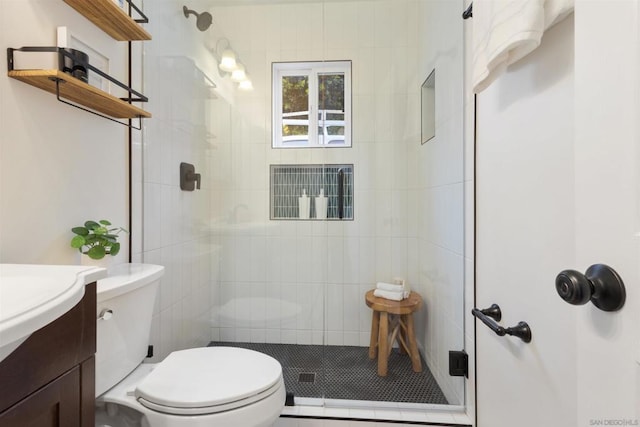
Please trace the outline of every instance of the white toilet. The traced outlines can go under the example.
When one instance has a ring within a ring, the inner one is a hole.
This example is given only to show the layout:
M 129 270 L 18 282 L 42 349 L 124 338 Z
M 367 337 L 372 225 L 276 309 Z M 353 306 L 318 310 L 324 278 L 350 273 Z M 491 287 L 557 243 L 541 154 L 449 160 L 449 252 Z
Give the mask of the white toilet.
M 96 409 L 96 426 L 123 427 L 137 426 L 148 427 L 266 427 L 274 424 L 284 406 L 285 390 L 281 365 L 273 358 L 261 353 L 240 348 L 216 347 L 197 348 L 173 352 L 158 364 L 142 364 L 147 354 L 153 307 L 159 279 L 164 274 L 164 267 L 150 264 L 125 264 L 110 270 L 108 278 L 98 281 L 97 296 Z

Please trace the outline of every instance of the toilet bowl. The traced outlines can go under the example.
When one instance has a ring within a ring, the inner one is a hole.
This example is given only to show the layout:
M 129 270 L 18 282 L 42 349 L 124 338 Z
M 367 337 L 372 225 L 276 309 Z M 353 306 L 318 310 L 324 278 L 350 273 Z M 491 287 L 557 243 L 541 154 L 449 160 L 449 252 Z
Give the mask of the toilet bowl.
M 207 347 L 176 351 L 168 355 L 162 362 L 154 364 L 141 363 L 146 356 L 154 301 L 159 279 L 164 271 L 164 267 L 146 264 L 127 264 L 110 270 L 108 278 L 98 282 L 97 299 L 96 408 L 96 426 L 123 427 L 137 426 L 146 427 L 207 427 L 211 426 L 266 427 L 273 425 L 284 405 L 285 391 L 281 365 L 272 357 L 251 350 L 227 347 Z

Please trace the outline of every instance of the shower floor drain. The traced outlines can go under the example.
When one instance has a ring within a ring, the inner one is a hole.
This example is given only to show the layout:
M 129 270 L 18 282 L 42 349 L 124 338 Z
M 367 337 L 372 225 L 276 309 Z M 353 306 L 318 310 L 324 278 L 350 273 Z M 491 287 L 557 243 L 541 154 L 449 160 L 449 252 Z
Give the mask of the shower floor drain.
M 300 373 L 299 375 L 298 382 L 301 383 L 315 383 L 315 378 L 316 374 L 314 373 Z

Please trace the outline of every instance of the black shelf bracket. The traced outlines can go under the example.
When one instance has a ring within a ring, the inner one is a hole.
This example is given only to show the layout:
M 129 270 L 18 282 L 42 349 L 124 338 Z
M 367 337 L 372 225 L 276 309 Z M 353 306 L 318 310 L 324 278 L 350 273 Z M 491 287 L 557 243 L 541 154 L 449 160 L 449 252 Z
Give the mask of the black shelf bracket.
M 58 66 L 61 71 L 64 67 L 64 59 L 68 58 L 81 65 L 92 72 L 106 79 L 127 92 L 128 96 L 124 98 L 118 98 L 121 100 L 129 103 L 136 102 L 148 102 L 148 98 L 142 94 L 93 66 L 87 61 L 79 57 L 72 55 L 67 49 L 58 47 L 38 47 L 29 46 L 18 48 L 7 48 L 7 68 L 9 72 L 15 70 L 15 63 L 14 52 L 49 52 L 58 54 Z M 55 78 L 51 78 L 56 84 L 56 97 L 58 101 L 71 106 L 106 119 L 119 124 L 138 130 L 142 130 L 142 116 L 137 116 L 140 125 L 137 127 L 84 107 L 65 100 L 60 95 L 60 84 L 65 81 Z
M 79 105 L 73 103 L 61 98 L 60 93 L 60 84 L 65 81 L 57 78 L 50 78 L 56 82 L 56 97 L 58 101 L 62 103 L 92 114 L 130 128 L 137 130 L 142 130 L 142 117 L 138 116 L 139 123 L 138 127 L 128 124 L 130 123 L 123 122 L 103 114 L 97 112 Z
M 136 23 L 148 23 L 149 21 L 148 17 L 143 13 L 141 9 L 136 6 L 131 0 L 125 0 L 128 4 L 130 8 L 130 11 L 131 11 L 131 9 L 135 10 L 136 12 L 141 18 L 133 18 Z M 131 16 L 131 12 L 130 12 L 129 13 L 130 18 Z

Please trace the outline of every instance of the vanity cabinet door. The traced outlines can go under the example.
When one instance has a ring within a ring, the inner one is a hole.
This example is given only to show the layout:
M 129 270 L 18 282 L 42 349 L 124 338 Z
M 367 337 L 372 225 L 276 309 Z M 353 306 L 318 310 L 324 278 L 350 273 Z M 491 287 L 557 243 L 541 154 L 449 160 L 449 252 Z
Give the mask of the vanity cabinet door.
M 80 427 L 80 367 L 75 367 L 47 385 L 0 414 L 0 427 Z
M 51 426 L 70 427 L 94 427 L 95 383 L 96 318 L 96 282 L 86 285 L 84 298 L 73 308 L 53 322 L 35 332 L 12 353 L 0 363 L 0 427 L 47 427 Z

